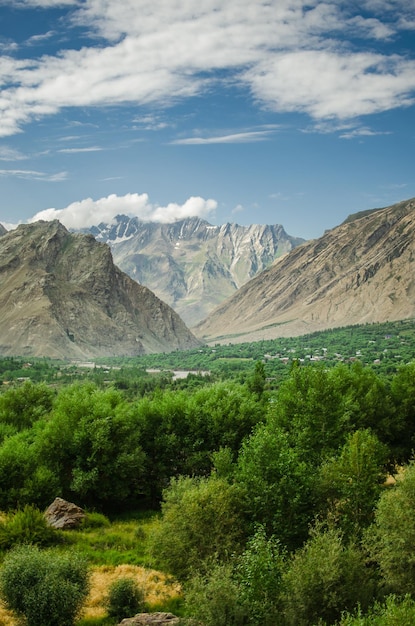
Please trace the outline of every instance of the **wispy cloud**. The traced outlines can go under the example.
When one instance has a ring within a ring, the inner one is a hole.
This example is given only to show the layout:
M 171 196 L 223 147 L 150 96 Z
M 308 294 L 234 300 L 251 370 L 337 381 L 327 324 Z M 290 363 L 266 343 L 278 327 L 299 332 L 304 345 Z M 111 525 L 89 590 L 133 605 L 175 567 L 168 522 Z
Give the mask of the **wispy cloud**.
M 222 144 L 248 143 L 267 140 L 273 131 L 265 130 L 263 131 L 256 131 L 236 133 L 232 134 L 208 137 L 195 137 L 173 140 L 171 144 L 188 145 Z
M 123 196 L 118 196 L 114 194 L 95 200 L 89 198 L 73 203 L 62 209 L 50 208 L 36 214 L 29 222 L 58 219 L 68 228 L 85 228 L 102 223 L 111 223 L 116 215 L 123 214 L 133 217 L 137 217 L 144 221 L 168 223 L 191 216 L 206 217 L 212 214 L 217 209 L 217 202 L 211 198 L 207 200 L 200 197 L 191 197 L 182 204 L 170 203 L 164 206 L 155 205 L 150 202 L 147 194 L 130 193 Z
M 90 146 L 92 147 L 80 147 L 68 148 L 60 149 L 56 152 L 63 153 L 81 153 L 96 152 L 101 151 L 104 149 L 103 148 L 95 146 Z
M 26 179 L 30 179 L 42 181 L 53 182 L 59 182 L 67 179 L 67 172 L 49 173 L 33 170 L 9 169 L 0 169 L 0 176 L 5 177 L 14 177 Z
M 345 139 L 350 139 L 364 137 L 370 137 L 382 135 L 391 134 L 387 131 L 374 131 L 368 128 L 357 128 L 350 131 L 339 134 L 340 138 Z
M 25 155 L 18 151 L 14 149 L 7 146 L 0 146 L 0 160 L 5 161 L 16 161 L 23 160 L 27 158 Z
M 406 0 L 364 0 L 363 7 L 335 0 L 270 0 L 263 2 L 248 0 L 211 0 L 197 4 L 192 0 L 174 3 L 169 0 L 124 0 L 118 3 L 105 0 L 13 0 L 16 8 L 71 6 L 70 22 L 88 30 L 91 35 L 90 44 L 79 49 L 63 49 L 53 56 L 45 55 L 28 60 L 3 57 L 0 67 L 0 83 L 3 87 L 0 122 L 0 137 L 16 133 L 32 120 L 56 113 L 65 107 L 111 106 L 129 103 L 166 107 L 180 100 L 198 95 L 217 84 L 218 72 L 225 72 L 229 84 L 247 88 L 258 105 L 276 112 L 302 112 L 317 121 L 335 119 L 345 120 L 413 104 L 415 93 L 415 59 L 409 57 L 407 49 L 400 54 L 379 53 L 379 41 L 390 41 L 414 23 L 413 3 Z M 213 138 L 200 138 L 200 143 L 214 142 Z M 222 144 L 234 140 L 229 136 L 222 138 Z M 98 46 L 96 36 L 101 38 Z

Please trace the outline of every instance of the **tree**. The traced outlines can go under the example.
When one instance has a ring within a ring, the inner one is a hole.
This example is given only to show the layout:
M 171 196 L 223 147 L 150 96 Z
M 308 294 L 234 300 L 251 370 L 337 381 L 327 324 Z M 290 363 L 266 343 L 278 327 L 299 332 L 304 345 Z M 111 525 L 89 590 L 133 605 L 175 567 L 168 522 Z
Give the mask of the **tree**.
M 234 553 L 239 551 L 245 537 L 240 511 L 241 505 L 239 492 L 235 486 L 220 478 L 212 476 L 208 478 L 198 478 L 182 477 L 172 480 L 170 487 L 165 490 L 161 518 L 158 525 L 153 530 L 150 541 L 152 552 L 159 566 L 182 580 L 187 579 L 192 573 L 201 572 L 213 562 L 221 562 L 229 560 Z
M 327 507 L 327 513 L 332 521 L 336 523 L 347 537 L 359 537 L 362 532 L 373 520 L 375 507 L 386 478 L 385 465 L 387 451 L 385 446 L 381 444 L 377 437 L 368 430 L 359 430 L 349 436 L 338 456 L 332 458 L 323 463 L 319 474 L 318 489 L 320 496 L 325 502 L 322 507 Z
M 26 504 L 35 504 L 39 507 L 45 507 L 59 494 L 61 489 L 58 475 L 47 467 L 45 459 L 38 455 L 36 440 L 37 429 L 31 428 L 18 433 L 6 439 L 0 446 L 0 509 L 4 510 L 13 509 Z
M 14 426 L 18 430 L 29 428 L 40 418 L 51 411 L 53 402 L 54 392 L 44 383 L 35 384 L 28 381 L 21 386 L 9 389 L 4 393 L 0 395 L 0 422 Z
M 301 545 L 308 535 L 308 528 L 313 516 L 313 471 L 303 459 L 302 452 L 291 446 L 289 435 L 271 421 L 265 425 L 260 425 L 253 434 L 242 446 L 235 474 L 235 480 L 244 495 L 244 508 L 246 516 L 252 526 L 263 525 L 268 536 L 274 535 L 284 546 L 291 550 Z
M 250 608 L 240 601 L 239 588 L 233 573 L 232 566 L 228 563 L 224 564 L 214 563 L 207 572 L 197 574 L 191 578 L 185 586 L 185 601 L 186 613 L 191 619 L 191 624 L 194 620 L 205 626 L 246 626 L 250 623 Z
M 283 576 L 285 568 L 285 554 L 278 540 L 273 537 L 268 538 L 263 527 L 258 527 L 255 533 L 248 541 L 246 548 L 237 561 L 235 577 L 238 583 L 238 594 L 240 604 L 244 606 L 249 617 L 249 625 L 254 626 L 276 626 L 281 623 L 282 608 Z
M 383 492 L 379 500 L 375 513 L 375 520 L 368 532 L 367 539 L 372 556 L 379 564 L 385 583 L 386 588 L 393 593 L 415 595 L 415 463 L 412 461 L 397 478 L 395 486 Z
M 373 589 L 372 582 L 365 567 L 363 555 L 354 544 L 343 544 L 341 534 L 335 529 L 325 529 L 316 527 L 305 545 L 293 557 L 283 577 L 284 591 L 283 604 L 287 626 L 306 626 L 319 623 L 333 624 L 345 610 L 352 610 L 359 605 L 365 610 L 373 598 Z
M 73 626 L 76 617 L 88 593 L 88 572 L 85 560 L 73 553 L 69 554 L 52 551 L 43 551 L 31 545 L 25 545 L 14 549 L 6 555 L 0 574 L 0 593 L 6 604 L 7 608 L 15 612 L 18 617 L 25 619 L 28 626 Z
M 100 390 L 90 384 L 72 386 L 63 390 L 59 394 L 49 419 L 39 434 L 35 445 L 38 457 L 58 477 L 63 496 L 69 499 L 76 499 L 85 505 L 108 508 L 115 507 L 129 499 L 136 497 L 143 489 L 143 474 L 144 456 L 141 446 L 141 433 L 136 419 L 124 401 L 120 393 L 112 389 Z
M 415 622 L 415 602 L 409 595 L 402 597 L 391 595 L 386 598 L 385 604 L 377 602 L 374 606 L 365 616 L 360 608 L 355 615 L 346 614 L 341 618 L 340 626 L 412 626 Z
M 295 447 L 309 463 L 318 466 L 322 460 L 335 451 L 342 445 L 349 425 L 347 412 L 345 409 L 344 398 L 333 382 L 330 372 L 320 367 L 310 367 L 296 366 L 292 368 L 290 377 L 282 383 L 277 395 L 276 400 L 271 409 L 271 419 L 289 435 L 290 445 Z
M 266 379 L 265 364 L 261 361 L 257 361 L 255 365 L 255 369 L 253 374 L 247 379 L 247 385 L 249 390 L 253 393 L 257 394 L 258 397 L 261 397 L 263 393 L 265 388 Z

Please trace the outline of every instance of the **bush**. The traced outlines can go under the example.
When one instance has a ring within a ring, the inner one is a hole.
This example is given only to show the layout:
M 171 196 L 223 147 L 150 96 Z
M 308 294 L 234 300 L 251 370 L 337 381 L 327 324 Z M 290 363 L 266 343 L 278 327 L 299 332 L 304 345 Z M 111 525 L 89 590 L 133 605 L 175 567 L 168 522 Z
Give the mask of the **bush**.
M 411 462 L 399 475 L 396 484 L 390 489 L 384 491 L 379 499 L 375 514 L 375 520 L 365 536 L 373 560 L 378 563 L 385 582 L 387 591 L 401 595 L 407 593 L 414 597 L 415 591 L 415 563 L 414 556 L 415 534 L 415 460 Z
M 76 618 L 88 593 L 88 574 L 86 560 L 78 555 L 57 553 L 51 550 L 43 551 L 35 546 L 26 545 L 15 548 L 6 556 L 0 574 L 0 594 L 8 609 L 12 610 L 19 618 L 23 618 L 27 626 L 72 626 Z
M 365 564 L 364 556 L 354 544 L 343 544 L 341 535 L 337 530 L 318 527 L 313 530 L 309 540 L 293 557 L 283 577 L 283 601 L 287 626 L 307 626 L 318 623 L 319 618 L 328 624 L 332 624 L 341 617 L 342 612 L 351 611 L 359 605 L 364 609 L 373 601 L 374 582 Z
M 369 611 L 368 615 L 363 615 L 359 608 L 357 614 L 352 616 L 348 614 L 344 615 L 339 626 L 412 626 L 415 622 L 415 602 L 408 594 L 403 598 L 399 598 L 393 595 L 386 598 L 385 604 L 376 603 L 373 609 Z
M 162 505 L 162 516 L 159 524 L 153 526 L 149 539 L 150 550 L 156 561 L 157 566 L 175 576 L 180 580 L 184 580 L 194 573 L 206 570 L 206 561 L 227 561 L 240 550 L 244 537 L 243 523 L 240 512 L 241 506 L 240 494 L 235 486 L 220 478 L 213 476 L 208 478 L 198 478 L 182 477 L 171 482 L 171 486 L 164 492 L 165 501 Z
M 82 519 L 81 529 L 86 529 L 106 528 L 111 526 L 110 520 L 104 514 L 97 512 L 87 512 L 85 517 Z
M 137 613 L 142 611 L 144 607 L 144 594 L 133 579 L 124 577 L 113 582 L 110 587 L 107 602 L 107 611 L 109 616 L 115 618 L 118 622 L 124 618 L 133 616 Z
M 281 601 L 283 586 L 282 578 L 285 568 L 284 553 L 278 540 L 274 537 L 268 538 L 263 527 L 258 527 L 254 535 L 249 539 L 246 549 L 239 558 L 236 569 L 236 577 L 239 587 L 240 602 L 247 607 L 249 618 L 249 625 L 254 626 L 276 626 L 281 623 Z
M 31 505 L 26 505 L 23 509 L 8 514 L 4 521 L 0 522 L 0 549 L 8 549 L 18 544 L 35 544 L 41 546 L 46 546 L 55 542 L 58 536 L 55 530 L 49 526 L 43 513 L 35 507 Z
M 207 575 L 197 575 L 190 580 L 185 591 L 186 614 L 205 626 L 241 626 L 248 624 L 249 608 L 240 602 L 238 585 L 233 577 L 231 566 L 227 565 L 214 564 Z

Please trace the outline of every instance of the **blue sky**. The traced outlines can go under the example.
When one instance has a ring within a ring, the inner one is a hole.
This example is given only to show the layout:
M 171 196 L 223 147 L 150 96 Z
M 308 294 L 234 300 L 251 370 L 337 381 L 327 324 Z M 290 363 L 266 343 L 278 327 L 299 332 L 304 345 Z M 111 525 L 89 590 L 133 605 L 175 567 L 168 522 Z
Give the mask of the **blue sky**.
M 36 219 L 59 219 L 67 226 L 76 228 L 109 221 L 119 212 L 165 222 L 196 214 L 217 225 L 225 222 L 282 224 L 290 235 L 313 238 L 342 222 L 350 213 L 391 204 L 415 196 L 415 0 L 314 1 L 310 0 L 35 0 L 0 0 L 0 221 L 7 226 Z

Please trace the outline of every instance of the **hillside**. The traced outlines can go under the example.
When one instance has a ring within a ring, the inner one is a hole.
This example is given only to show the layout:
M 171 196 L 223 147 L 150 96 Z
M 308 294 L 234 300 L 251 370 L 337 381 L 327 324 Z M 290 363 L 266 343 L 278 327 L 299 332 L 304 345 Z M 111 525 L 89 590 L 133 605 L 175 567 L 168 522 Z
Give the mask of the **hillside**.
M 232 295 L 246 282 L 272 264 L 275 259 L 305 241 L 287 235 L 282 226 L 225 224 L 221 226 L 214 226 L 199 218 L 189 218 L 169 224 L 142 222 L 135 218 L 118 216 L 113 225 L 102 224 L 89 230 L 99 240 L 111 245 L 115 263 L 135 280 L 151 289 L 158 297 L 174 308 L 188 325 L 193 325 L 205 318 L 216 306 Z
M 108 246 L 97 242 L 91 235 L 71 234 L 57 221 L 22 225 L 0 237 L 0 354 L 78 358 L 117 355 L 133 355 L 190 348 L 198 342 L 177 314 L 145 287 L 138 284 L 115 266 Z
M 415 247 L 415 200 L 411 199 L 387 208 L 353 216 L 337 227 L 325 233 L 321 238 L 304 243 L 276 261 L 272 266 L 253 279 L 213 312 L 209 317 L 194 328 L 194 332 L 205 341 L 252 341 L 283 336 L 294 336 L 335 327 L 410 318 L 415 316 L 415 284 L 413 266 Z

